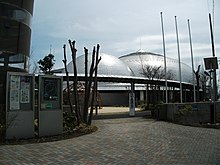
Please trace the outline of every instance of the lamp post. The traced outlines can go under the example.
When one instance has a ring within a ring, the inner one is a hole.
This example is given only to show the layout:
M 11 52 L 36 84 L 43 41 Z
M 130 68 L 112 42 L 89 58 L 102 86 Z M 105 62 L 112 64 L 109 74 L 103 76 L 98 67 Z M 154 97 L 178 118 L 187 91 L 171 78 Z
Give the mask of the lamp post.
M 192 71 L 193 85 L 193 99 L 195 103 L 196 101 L 196 94 L 195 85 L 195 81 L 194 66 L 193 54 L 192 41 L 191 36 L 190 23 L 189 19 L 187 20 L 188 24 L 189 35 L 190 45 L 191 59 L 192 67 Z
M 179 74 L 180 88 L 180 103 L 184 102 L 183 101 L 182 96 L 183 95 L 182 92 L 183 92 L 182 89 L 182 81 L 181 70 L 181 66 L 180 51 L 179 43 L 178 30 L 177 22 L 177 18 L 175 15 L 175 23 L 176 31 L 177 45 L 178 56 L 179 68 Z
M 217 68 L 213 68 L 213 82 L 214 96 L 214 101 L 218 100 L 217 99 L 217 88 L 216 73 L 216 69 L 219 69 Z M 212 25 L 211 15 L 209 12 L 209 16 L 210 28 L 211 39 L 212 47 L 212 52 L 214 58 L 215 56 L 215 52 L 214 43 L 214 39 Z M 215 63 L 217 63 L 217 58 L 216 61 Z
M 161 13 L 161 24 L 162 32 L 163 46 L 164 60 L 164 65 L 165 79 L 165 92 L 166 90 L 165 97 L 165 103 L 168 103 L 168 97 L 167 82 L 167 69 L 166 58 L 166 54 L 165 39 L 164 29 L 163 20 L 163 16 L 161 11 L 160 15 Z

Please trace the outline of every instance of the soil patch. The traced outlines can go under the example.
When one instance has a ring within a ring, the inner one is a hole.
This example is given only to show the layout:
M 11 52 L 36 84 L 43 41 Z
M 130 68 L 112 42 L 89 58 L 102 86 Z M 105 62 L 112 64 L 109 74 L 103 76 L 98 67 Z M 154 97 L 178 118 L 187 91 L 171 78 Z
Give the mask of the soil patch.
M 92 133 L 98 130 L 99 129 L 95 126 L 82 126 L 84 127 L 80 127 L 70 132 L 66 132 L 61 135 L 51 136 L 41 137 L 37 137 L 29 139 L 22 139 L 16 140 L 18 139 L 7 140 L 4 142 L 0 142 L 0 145 L 18 145 L 34 143 L 39 143 L 50 142 L 62 140 L 73 138 L 81 136 Z

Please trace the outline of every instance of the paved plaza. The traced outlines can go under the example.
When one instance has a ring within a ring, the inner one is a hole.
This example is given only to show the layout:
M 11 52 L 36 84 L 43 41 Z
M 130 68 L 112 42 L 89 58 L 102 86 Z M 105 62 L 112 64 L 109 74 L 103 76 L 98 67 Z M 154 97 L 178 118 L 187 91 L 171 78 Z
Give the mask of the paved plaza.
M 19 145 L 0 145 L 0 165 L 13 164 L 40 164 L 62 164 L 97 165 L 114 164 L 127 165 L 164 164 L 188 164 L 192 165 L 207 164 L 220 164 L 220 130 L 218 129 L 199 128 L 179 125 L 161 121 L 156 121 L 152 119 L 146 119 L 142 117 L 132 117 L 128 118 L 102 119 L 93 121 L 93 124 L 98 127 L 98 131 L 88 135 L 60 141 Z

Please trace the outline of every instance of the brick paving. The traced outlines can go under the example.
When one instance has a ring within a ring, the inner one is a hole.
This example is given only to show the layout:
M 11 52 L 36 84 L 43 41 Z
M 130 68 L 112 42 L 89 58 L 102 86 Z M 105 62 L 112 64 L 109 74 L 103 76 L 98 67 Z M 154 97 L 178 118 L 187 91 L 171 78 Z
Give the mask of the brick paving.
M 72 164 L 87 165 L 124 164 L 129 165 L 162 164 L 188 164 L 192 165 L 207 164 L 220 164 L 220 130 L 214 129 L 202 128 L 183 126 L 161 121 L 155 121 L 151 119 L 145 119 L 141 117 L 134 117 L 130 118 L 121 118 L 113 119 L 95 120 L 93 124 L 99 127 L 97 132 L 87 135 L 75 138 L 53 142 L 40 143 L 20 145 L 0 145 L 0 165 L 9 165 L 20 164 L 24 165 L 29 164 Z

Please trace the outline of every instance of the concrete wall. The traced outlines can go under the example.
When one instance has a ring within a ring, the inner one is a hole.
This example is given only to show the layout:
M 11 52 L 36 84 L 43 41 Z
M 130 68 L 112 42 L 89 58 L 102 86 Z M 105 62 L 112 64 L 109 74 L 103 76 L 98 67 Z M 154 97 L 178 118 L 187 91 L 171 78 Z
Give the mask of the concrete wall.
M 216 107 L 216 122 L 220 123 L 220 102 L 217 102 Z
M 211 123 L 212 119 L 211 118 L 211 112 L 210 105 L 214 103 L 208 102 L 200 102 L 198 103 L 185 103 L 179 104 L 181 103 L 171 104 L 164 104 L 160 106 L 159 105 L 158 113 L 157 111 L 158 115 L 157 118 L 160 120 L 167 120 L 172 122 L 191 123 Z M 215 122 L 220 122 L 220 102 L 216 102 Z M 191 107 L 191 110 L 184 110 L 185 107 L 188 107 L 186 106 Z

